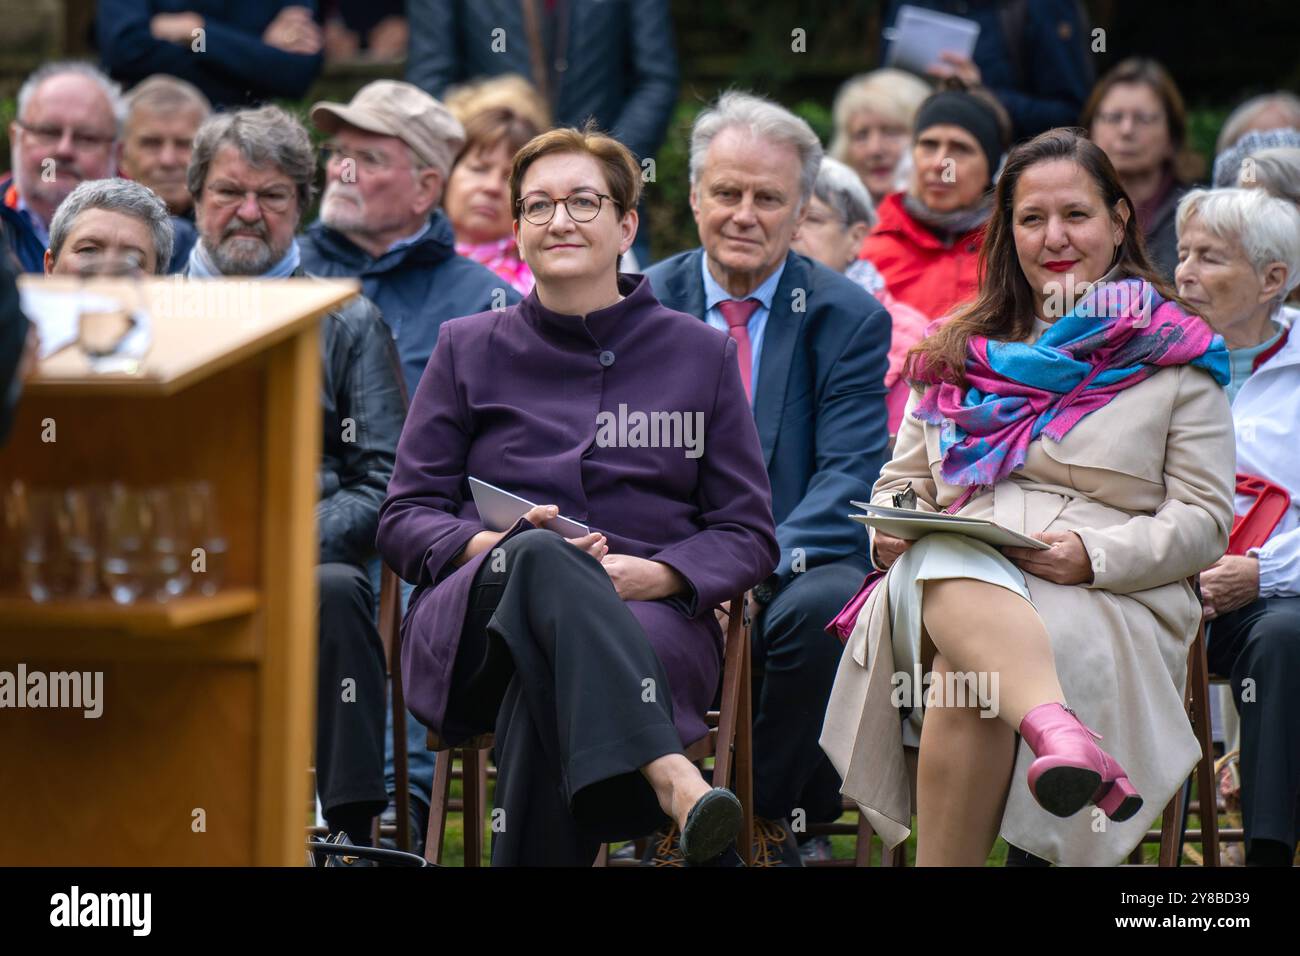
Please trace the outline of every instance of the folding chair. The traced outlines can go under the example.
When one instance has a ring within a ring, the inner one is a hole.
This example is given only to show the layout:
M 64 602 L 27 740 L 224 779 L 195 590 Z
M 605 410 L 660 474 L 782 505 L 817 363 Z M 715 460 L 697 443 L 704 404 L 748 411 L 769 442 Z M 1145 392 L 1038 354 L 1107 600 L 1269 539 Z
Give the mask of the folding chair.
M 411 847 L 406 712 L 401 672 L 401 582 L 396 574 L 384 563 L 381 574 L 378 629 L 384 649 L 390 685 L 395 786 L 396 826 L 381 826 L 377 816 L 372 829 L 373 843 L 378 846 L 380 836 L 393 836 L 398 850 L 409 851 Z

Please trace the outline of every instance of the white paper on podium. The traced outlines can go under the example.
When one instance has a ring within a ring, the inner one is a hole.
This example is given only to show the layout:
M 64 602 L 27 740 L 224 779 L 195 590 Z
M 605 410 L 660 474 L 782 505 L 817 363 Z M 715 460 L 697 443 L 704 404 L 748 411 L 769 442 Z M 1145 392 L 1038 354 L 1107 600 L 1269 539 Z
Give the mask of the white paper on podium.
M 22 312 L 36 325 L 40 340 L 39 358 L 44 359 L 77 342 L 80 332 L 80 318 L 83 313 L 114 311 L 123 307 L 123 303 L 112 297 L 101 294 L 65 289 L 47 289 L 30 286 L 20 291 Z M 117 363 L 134 364 L 147 353 L 152 342 L 151 325 L 147 310 L 137 309 L 132 312 L 133 325 L 112 355 L 96 358 L 93 364 L 97 372 L 115 371 Z

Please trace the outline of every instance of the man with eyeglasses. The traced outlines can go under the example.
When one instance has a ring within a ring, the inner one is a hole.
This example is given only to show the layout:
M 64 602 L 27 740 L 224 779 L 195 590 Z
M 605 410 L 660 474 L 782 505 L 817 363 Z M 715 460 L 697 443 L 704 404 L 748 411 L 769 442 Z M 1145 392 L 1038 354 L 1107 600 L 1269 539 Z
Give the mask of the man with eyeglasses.
M 321 217 L 300 239 L 303 266 L 315 275 L 361 278 L 364 294 L 378 305 L 396 341 L 408 394 L 413 395 L 446 319 L 507 307 L 521 300 L 517 291 L 491 270 L 456 253 L 454 232 L 440 205 L 452 162 L 463 144 L 464 128 L 439 101 L 409 83 L 381 80 L 365 85 L 348 104 L 321 102 L 311 108 L 312 123 L 329 137 L 324 149 L 326 184 L 321 204 Z M 432 787 L 433 764 L 424 727 L 407 715 L 408 760 L 413 828 L 417 845 L 423 836 Z M 390 793 L 396 789 L 390 748 L 385 777 Z M 402 600 L 404 605 L 411 589 L 404 584 Z
M 365 295 L 378 305 L 395 338 L 409 394 L 413 394 L 436 341 L 438 329 L 446 319 L 504 307 L 519 301 L 519 294 L 491 270 L 455 253 L 452 225 L 440 207 L 451 165 L 465 138 L 462 126 L 440 102 L 409 83 L 381 79 L 362 87 L 349 104 L 318 102 L 310 110 L 313 124 L 329 137 L 323 150 L 326 183 L 320 207 L 320 220 L 307 229 L 301 241 L 304 266 L 316 275 L 360 277 Z
M 59 62 L 44 65 L 29 76 L 19 89 L 16 119 L 9 126 L 12 174 L 0 181 L 0 218 L 15 256 L 25 272 L 42 273 L 50 223 L 59 204 L 82 182 L 115 175 L 115 146 L 125 112 L 119 86 L 87 63 Z
M 375 602 L 368 567 L 374 555 L 379 510 L 393 467 L 406 404 L 393 340 L 373 304 L 359 296 L 327 314 L 321 325 L 323 437 L 317 512 L 320 550 L 318 568 L 320 646 L 317 701 L 316 780 L 322 809 L 331 832 L 344 831 L 357 845 L 370 844 L 370 820 L 388 804 L 383 778 L 386 661 L 375 621 Z M 193 278 L 238 277 L 269 279 L 306 276 L 294 232 L 311 201 L 317 158 L 305 127 L 281 108 L 270 106 L 211 116 L 196 133 L 187 182 L 194 200 L 199 237 L 185 272 Z

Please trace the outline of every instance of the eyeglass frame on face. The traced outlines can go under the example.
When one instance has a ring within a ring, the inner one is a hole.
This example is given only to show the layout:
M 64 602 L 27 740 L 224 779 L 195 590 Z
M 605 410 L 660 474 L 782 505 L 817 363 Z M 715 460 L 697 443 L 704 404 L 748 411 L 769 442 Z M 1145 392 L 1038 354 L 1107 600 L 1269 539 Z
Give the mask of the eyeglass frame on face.
M 320 147 L 320 154 L 323 164 L 327 167 L 336 157 L 344 161 L 351 159 L 356 160 L 358 165 L 369 173 L 376 173 L 398 168 L 396 163 L 370 150 L 350 150 L 335 142 L 327 142 Z M 413 160 L 410 165 L 414 169 L 422 168 Z
M 820 214 L 809 208 L 804 217 L 803 222 L 804 226 L 821 227 L 832 224 L 836 225 L 842 229 L 846 229 L 851 225 L 848 221 L 846 216 L 832 210 L 828 216 L 820 219 Z
M 110 147 L 117 139 L 116 134 L 104 136 L 82 132 L 70 126 L 34 126 L 16 118 L 15 125 L 34 140 L 36 145 L 47 148 L 61 142 L 66 132 L 71 130 L 73 147 L 79 152 L 89 153 Z
M 220 191 L 217 186 L 209 184 L 204 186 L 204 192 L 210 194 L 214 205 L 220 208 L 228 208 L 240 206 L 251 193 L 261 211 L 282 214 L 289 211 L 297 197 L 297 190 L 292 187 L 286 189 L 287 193 L 282 208 L 277 208 L 279 201 L 276 197 L 266 195 L 271 190 L 263 191 L 248 189 L 235 189 L 233 184 L 222 184 L 229 187 Z M 226 199 L 219 198 L 219 192 L 224 192 L 228 195 Z M 277 190 L 283 187 L 275 186 L 269 188 Z
M 1114 110 L 1096 112 L 1095 118 L 1096 122 L 1108 126 L 1120 126 L 1126 117 L 1131 116 L 1136 126 L 1143 127 L 1150 127 L 1166 120 L 1165 112 L 1151 112 Z
M 612 196 L 589 189 L 579 189 L 563 197 L 551 197 L 543 192 L 531 193 L 516 200 L 516 205 L 523 220 L 533 225 L 544 226 L 551 222 L 559 205 L 563 204 L 571 221 L 584 224 L 595 220 L 603 208 L 603 200 L 609 200 L 617 208 L 621 208 L 617 200 Z M 597 196 L 596 211 L 586 219 L 575 216 L 569 204 L 570 200 L 584 196 Z M 551 203 L 550 213 L 541 221 L 530 218 L 526 211 L 525 203 L 531 199 L 543 198 Z

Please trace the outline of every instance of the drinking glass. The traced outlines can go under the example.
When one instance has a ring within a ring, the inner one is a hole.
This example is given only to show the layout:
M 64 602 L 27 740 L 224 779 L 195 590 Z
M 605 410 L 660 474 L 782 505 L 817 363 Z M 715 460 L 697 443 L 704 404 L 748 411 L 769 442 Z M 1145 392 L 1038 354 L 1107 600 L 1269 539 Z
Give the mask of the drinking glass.
M 193 573 L 193 588 L 199 593 L 209 597 L 214 594 L 223 586 L 225 579 L 228 544 L 221 531 L 216 509 L 214 492 L 210 482 L 200 480 L 181 483 L 176 487 L 185 534 L 187 560 Z
M 103 537 L 100 562 L 101 577 L 111 600 L 122 605 L 129 605 L 138 599 L 148 585 L 149 563 L 148 547 L 152 532 L 152 517 L 143 493 L 118 484 L 110 487 L 105 495 Z
M 150 520 L 150 533 L 147 540 L 149 559 L 149 588 L 155 600 L 166 601 L 183 595 L 189 588 L 191 582 L 190 563 L 190 549 L 185 545 L 179 498 L 172 487 L 153 487 L 143 493 Z

